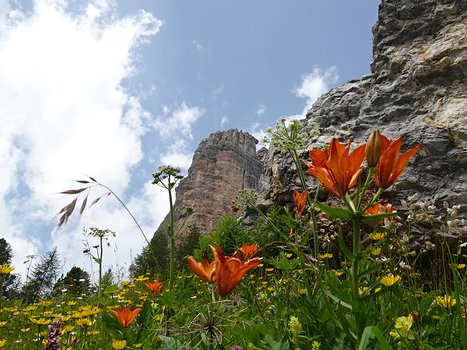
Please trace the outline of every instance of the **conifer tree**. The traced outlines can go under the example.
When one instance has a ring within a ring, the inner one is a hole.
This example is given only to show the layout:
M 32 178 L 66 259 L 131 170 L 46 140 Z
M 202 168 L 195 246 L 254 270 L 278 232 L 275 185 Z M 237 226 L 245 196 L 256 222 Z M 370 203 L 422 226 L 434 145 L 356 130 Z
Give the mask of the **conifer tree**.
M 63 293 L 66 293 L 72 296 L 81 296 L 89 294 L 91 290 L 91 286 L 90 277 L 88 273 L 79 267 L 73 266 L 67 273 L 65 276 L 62 274 L 55 284 L 53 290 L 54 295 L 59 295 Z
M 30 279 L 29 280 L 23 289 L 23 298 L 26 303 L 30 303 L 35 302 L 42 298 L 47 298 L 50 294 L 60 272 L 61 266 L 61 259 L 60 259 L 57 247 L 55 247 L 47 252 L 41 257 L 40 261 L 33 266 Z

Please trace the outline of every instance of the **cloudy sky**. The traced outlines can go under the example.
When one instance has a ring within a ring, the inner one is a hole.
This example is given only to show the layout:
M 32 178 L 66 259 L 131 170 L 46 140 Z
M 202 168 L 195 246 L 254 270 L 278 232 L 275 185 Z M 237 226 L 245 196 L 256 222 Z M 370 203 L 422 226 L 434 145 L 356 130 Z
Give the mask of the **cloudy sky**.
M 320 94 L 349 80 L 368 74 L 371 57 L 371 28 L 376 21 L 378 1 L 241 0 L 233 1 L 198 0 L 0 0 L 0 158 L 2 173 L 0 185 L 0 236 L 5 238 L 13 247 L 15 271 L 25 276 L 27 255 L 40 255 L 56 245 L 64 261 L 63 273 L 75 265 L 96 273 L 89 261 L 82 253 L 84 228 L 94 227 L 111 229 L 117 234 L 104 254 L 104 265 L 124 271 L 144 245 L 144 238 L 118 201 L 111 197 L 100 201 L 80 218 L 73 216 L 65 226 L 56 231 L 57 211 L 72 199 L 58 192 L 79 186 L 72 181 L 91 176 L 108 186 L 125 202 L 150 238 L 168 210 L 166 193 L 149 183 L 157 167 L 164 164 L 179 166 L 185 174 L 197 145 L 212 132 L 234 128 L 260 135 L 262 130 L 273 125 L 280 116 L 302 116 Z M 104 192 L 94 187 L 89 195 L 89 202 Z

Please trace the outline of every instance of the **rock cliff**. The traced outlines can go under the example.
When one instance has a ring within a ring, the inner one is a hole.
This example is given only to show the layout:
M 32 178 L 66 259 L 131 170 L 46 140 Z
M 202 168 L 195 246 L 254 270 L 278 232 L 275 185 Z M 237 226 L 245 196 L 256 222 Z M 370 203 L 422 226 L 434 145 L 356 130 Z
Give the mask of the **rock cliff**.
M 467 1 L 463 0 L 383 0 L 379 7 L 378 21 L 373 28 L 373 58 L 371 64 L 371 74 L 360 79 L 351 81 L 322 95 L 307 113 L 306 119 L 301 122 L 305 131 L 316 122 L 321 135 L 309 141 L 308 148 L 315 149 L 328 145 L 332 137 L 338 137 L 341 142 L 351 139 L 356 143 L 363 143 L 375 127 L 391 139 L 404 134 L 403 150 L 421 143 L 422 150 L 411 159 L 403 176 L 385 195 L 400 207 L 401 200 L 416 193 L 421 199 L 430 198 L 429 206 L 432 211 L 434 206 L 441 212 L 445 201 L 449 202 L 449 206 L 457 205 L 455 212 L 461 218 L 465 218 L 467 209 L 467 78 Z M 274 202 L 283 203 L 291 200 L 291 192 L 296 185 L 290 159 L 280 157 L 271 149 L 266 160 L 264 173 L 260 182 L 259 205 L 267 206 Z M 457 219 L 456 231 L 463 223 Z M 466 234 L 464 225 L 461 231 Z
M 191 166 L 188 171 L 188 175 L 184 178 L 176 188 L 175 217 L 176 229 L 184 222 L 185 230 L 196 228 L 201 234 L 212 231 L 221 217 L 232 211 L 232 200 L 241 189 L 257 188 L 262 171 L 262 163 L 258 158 L 256 152 L 257 141 L 251 134 L 232 129 L 227 131 L 220 131 L 212 134 L 200 143 L 194 154 Z M 192 214 L 186 217 L 188 209 L 193 209 Z

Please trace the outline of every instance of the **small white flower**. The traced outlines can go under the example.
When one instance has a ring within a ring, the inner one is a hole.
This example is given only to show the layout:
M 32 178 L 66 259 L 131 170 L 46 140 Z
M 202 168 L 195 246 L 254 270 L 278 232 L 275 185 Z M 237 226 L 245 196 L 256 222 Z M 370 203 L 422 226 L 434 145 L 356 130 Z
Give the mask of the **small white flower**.
M 399 265 L 402 269 L 411 270 L 411 266 L 407 264 L 403 261 L 401 261 L 400 260 Z

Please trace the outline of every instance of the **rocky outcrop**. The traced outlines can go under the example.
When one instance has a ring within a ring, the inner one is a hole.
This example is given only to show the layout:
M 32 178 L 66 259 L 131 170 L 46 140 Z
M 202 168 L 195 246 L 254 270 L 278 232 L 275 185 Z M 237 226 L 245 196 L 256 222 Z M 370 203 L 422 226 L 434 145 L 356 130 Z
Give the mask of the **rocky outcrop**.
M 220 131 L 212 134 L 200 143 L 194 154 L 192 163 L 187 175 L 176 188 L 175 217 L 175 225 L 177 229 L 185 219 L 184 226 L 186 230 L 195 228 L 201 233 L 211 232 L 220 218 L 232 211 L 232 199 L 237 195 L 239 191 L 245 189 L 256 188 L 262 172 L 262 164 L 256 154 L 256 145 L 258 141 L 250 134 L 232 129 L 227 131 Z M 191 208 L 192 213 L 186 217 L 187 213 Z
M 320 136 L 310 140 L 308 147 L 315 149 L 328 145 L 332 137 L 338 137 L 341 142 L 350 139 L 357 143 L 364 142 L 375 127 L 391 139 L 404 134 L 404 149 L 422 143 L 422 150 L 411 159 L 403 176 L 385 195 L 390 198 L 398 205 L 400 201 L 415 193 L 421 198 L 431 198 L 435 207 L 441 211 L 446 200 L 450 206 L 455 204 L 461 206 L 455 210 L 462 217 L 466 217 L 467 207 L 467 46 L 467 1 L 463 0 L 383 0 L 379 7 L 378 21 L 373 29 L 373 59 L 371 63 L 371 75 L 347 83 L 321 96 L 309 111 L 303 123 L 303 130 L 308 129 L 312 123 L 317 123 Z M 291 201 L 291 192 L 297 183 L 290 159 L 281 157 L 270 150 L 260 185 L 259 205 L 267 206 L 274 202 Z

